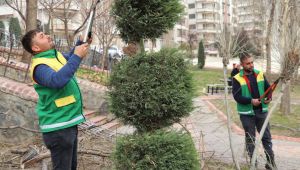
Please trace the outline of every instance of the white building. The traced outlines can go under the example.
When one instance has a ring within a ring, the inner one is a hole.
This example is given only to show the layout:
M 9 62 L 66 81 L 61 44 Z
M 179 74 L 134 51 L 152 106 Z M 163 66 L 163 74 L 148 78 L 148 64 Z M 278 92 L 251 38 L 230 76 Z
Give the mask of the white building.
M 205 52 L 207 56 L 218 56 L 218 52 L 214 44 L 218 38 L 220 34 L 222 26 L 224 22 L 232 24 L 235 19 L 235 9 L 233 0 L 188 0 L 188 9 L 189 27 L 190 31 L 193 31 L 199 34 L 198 39 L 203 40 L 205 48 Z
M 255 38 L 252 40 L 258 43 L 263 43 L 262 39 L 264 36 L 264 21 L 263 15 L 267 14 L 263 14 L 260 8 L 260 6 L 262 2 L 259 0 L 236 0 L 237 10 L 237 19 L 238 17 L 237 23 L 240 28 L 246 30 L 249 36 Z
M 4 24 L 5 30 L 8 34 L 9 30 L 9 22 L 11 18 L 18 18 L 21 28 L 22 29 L 26 28 L 25 27 L 25 23 L 17 12 L 18 11 L 13 10 L 12 8 L 8 6 L 4 0 L 0 0 L 0 22 L 1 20 Z M 25 2 L 21 1 L 20 2 L 19 7 L 22 12 L 24 13 L 26 7 Z
M 153 42 L 149 40 L 145 40 L 145 50 L 148 51 L 159 51 L 161 48 L 166 47 L 177 47 L 181 45 L 183 43 L 187 43 L 188 39 L 187 41 L 188 31 L 188 16 L 186 15 L 184 15 L 179 22 L 177 22 L 172 30 L 168 31 L 169 32 L 161 36 L 161 38 L 156 39 L 155 42 Z M 185 9 L 184 13 L 187 13 L 187 0 L 180 0 L 181 4 L 184 5 Z

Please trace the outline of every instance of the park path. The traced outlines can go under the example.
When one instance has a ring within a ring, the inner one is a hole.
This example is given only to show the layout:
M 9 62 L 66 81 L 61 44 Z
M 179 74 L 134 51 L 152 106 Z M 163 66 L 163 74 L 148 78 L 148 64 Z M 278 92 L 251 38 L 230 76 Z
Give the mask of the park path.
M 206 159 L 212 158 L 224 162 L 232 163 L 231 153 L 229 144 L 228 133 L 226 122 L 220 110 L 216 110 L 211 104 L 208 97 L 204 96 L 205 97 L 200 97 L 194 98 L 193 102 L 195 109 L 191 112 L 190 116 L 184 119 L 183 123 L 191 133 L 195 142 L 196 147 L 201 155 L 202 151 Z M 273 143 L 273 150 L 274 148 L 276 162 L 279 170 L 300 170 L 300 138 L 276 137 L 274 136 Z M 233 126 L 233 145 L 239 161 L 241 163 L 246 163 L 244 144 L 244 138 L 243 131 L 239 128 L 237 126 Z M 260 148 L 259 157 L 259 164 L 258 169 L 264 169 L 265 157 L 262 148 Z M 203 139 L 203 145 L 201 139 Z

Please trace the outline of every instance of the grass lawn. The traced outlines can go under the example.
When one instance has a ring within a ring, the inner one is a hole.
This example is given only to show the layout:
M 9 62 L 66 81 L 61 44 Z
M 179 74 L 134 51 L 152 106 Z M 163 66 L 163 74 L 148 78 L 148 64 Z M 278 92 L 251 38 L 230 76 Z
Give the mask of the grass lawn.
M 104 85 L 106 86 L 108 83 L 108 77 L 109 77 L 108 73 L 100 72 L 94 72 L 96 71 L 80 68 L 79 68 L 76 73 L 76 76 L 79 78 L 85 79 L 90 81 L 93 82 Z
M 279 108 L 272 114 L 270 122 L 272 134 L 277 135 L 289 136 L 294 137 L 300 137 L 300 115 L 299 113 L 300 109 L 300 105 L 292 105 L 292 112 L 290 115 L 286 116 L 282 114 L 279 110 Z M 229 103 L 230 110 L 230 114 L 232 119 L 238 126 L 242 128 L 241 122 L 240 121 L 239 116 L 236 110 L 236 104 L 234 100 L 230 100 Z M 225 109 L 224 101 L 222 100 L 211 100 L 211 101 L 219 110 L 224 111 Z M 271 103 L 269 108 L 272 107 L 272 103 Z
M 193 78 L 193 86 L 195 90 L 194 95 L 194 97 L 204 95 L 204 93 L 202 93 L 204 88 L 206 89 L 207 88 L 207 84 L 220 83 L 218 84 L 223 83 L 219 80 L 223 78 L 223 70 L 219 69 L 217 69 L 205 68 L 201 70 L 196 67 L 191 67 L 190 70 L 191 73 Z
M 296 104 L 292 104 L 291 110 L 292 113 L 288 115 L 283 115 L 279 110 L 279 108 L 272 114 L 270 122 L 271 122 L 271 126 L 272 134 L 289 136 L 296 137 L 300 137 L 300 103 L 300 96 L 300 84 L 297 84 L 292 87 L 291 98 L 292 96 L 291 102 L 299 100 Z M 203 88 L 207 88 L 205 84 L 221 83 L 220 79 L 223 78 L 223 70 L 219 69 L 212 69 L 208 68 L 200 70 L 194 67 L 190 69 L 193 77 L 193 83 L 195 90 L 194 97 L 204 95 L 203 90 Z M 236 109 L 236 102 L 232 99 L 229 100 L 230 110 L 231 116 L 234 122 L 242 128 Z M 222 111 L 226 110 L 225 109 L 223 100 L 211 100 L 214 105 Z M 276 79 L 276 75 L 272 75 L 274 76 L 270 80 L 270 84 Z M 280 83 L 276 90 L 277 93 L 280 89 Z M 270 107 L 273 105 L 271 101 Z M 229 74 L 230 72 L 232 70 L 229 70 Z M 276 96 L 276 93 L 273 95 Z

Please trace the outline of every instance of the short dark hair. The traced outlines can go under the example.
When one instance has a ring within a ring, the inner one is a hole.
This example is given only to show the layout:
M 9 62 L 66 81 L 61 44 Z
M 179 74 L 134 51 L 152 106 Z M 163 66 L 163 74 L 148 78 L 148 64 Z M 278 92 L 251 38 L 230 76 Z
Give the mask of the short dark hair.
M 24 49 L 29 52 L 29 53 L 34 54 L 34 51 L 32 49 L 32 40 L 37 33 L 41 32 L 42 31 L 38 29 L 34 29 L 29 31 L 22 37 L 21 41 Z
M 241 64 L 245 59 L 252 57 L 248 52 L 241 52 L 239 56 Z

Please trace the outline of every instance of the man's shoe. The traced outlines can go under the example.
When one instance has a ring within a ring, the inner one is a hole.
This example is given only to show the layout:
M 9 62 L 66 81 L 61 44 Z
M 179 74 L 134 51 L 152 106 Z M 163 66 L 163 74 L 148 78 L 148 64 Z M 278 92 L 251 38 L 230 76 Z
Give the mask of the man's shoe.
M 265 165 L 266 170 L 272 170 L 272 168 L 268 163 L 266 164 Z
M 277 170 L 276 165 L 273 165 L 273 166 L 267 163 L 265 165 L 266 170 Z

